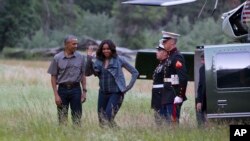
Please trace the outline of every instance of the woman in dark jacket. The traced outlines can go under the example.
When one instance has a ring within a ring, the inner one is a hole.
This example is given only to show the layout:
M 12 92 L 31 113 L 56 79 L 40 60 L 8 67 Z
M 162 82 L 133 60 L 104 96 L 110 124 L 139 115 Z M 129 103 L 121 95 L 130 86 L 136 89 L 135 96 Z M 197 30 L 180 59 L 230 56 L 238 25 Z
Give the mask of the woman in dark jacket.
M 99 122 L 101 127 L 107 125 L 111 127 L 116 126 L 114 119 L 123 101 L 124 95 L 127 91 L 131 89 L 135 82 L 139 74 L 137 70 L 126 61 L 122 58 L 117 55 L 116 48 L 115 44 L 110 40 L 103 40 L 99 46 L 96 53 L 96 60 L 94 61 L 92 60 L 94 51 L 90 48 L 88 49 L 87 54 L 86 72 L 86 76 L 89 76 L 93 74 L 99 78 L 99 83 L 100 89 L 99 87 L 98 106 L 98 114 Z M 126 87 L 126 84 L 124 74 L 121 68 L 124 68 L 130 72 L 132 76 L 130 82 Z

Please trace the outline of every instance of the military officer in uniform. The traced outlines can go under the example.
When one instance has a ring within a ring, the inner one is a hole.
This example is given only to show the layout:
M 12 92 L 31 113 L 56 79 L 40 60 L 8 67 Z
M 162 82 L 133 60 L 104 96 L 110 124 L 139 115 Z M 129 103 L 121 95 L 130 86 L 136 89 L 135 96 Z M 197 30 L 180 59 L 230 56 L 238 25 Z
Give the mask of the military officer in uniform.
M 180 35 L 179 34 L 163 31 L 162 32 L 162 37 L 161 41 L 164 48 L 168 53 L 168 57 L 165 63 L 166 63 L 166 73 L 164 77 L 164 84 L 167 89 L 167 95 L 171 95 L 173 94 L 175 95 L 174 102 L 173 115 L 173 119 L 178 122 L 179 122 L 180 115 L 182 103 L 187 99 L 185 94 L 187 85 L 188 78 L 187 73 L 187 69 L 186 69 L 184 57 L 182 55 L 178 50 L 176 46 L 177 40 L 177 39 Z
M 152 93 L 151 108 L 155 110 L 154 111 L 155 121 L 157 125 L 162 125 L 162 123 L 170 123 L 174 120 L 172 120 L 173 104 L 175 96 L 174 93 L 166 93 L 168 90 L 168 88 L 164 87 L 164 77 L 166 73 L 167 67 L 165 63 L 167 59 L 168 55 L 167 51 L 164 48 L 162 44 L 163 43 L 159 43 L 159 46 L 157 47 L 156 58 L 160 61 L 159 64 L 156 68 L 153 75 L 153 84 Z

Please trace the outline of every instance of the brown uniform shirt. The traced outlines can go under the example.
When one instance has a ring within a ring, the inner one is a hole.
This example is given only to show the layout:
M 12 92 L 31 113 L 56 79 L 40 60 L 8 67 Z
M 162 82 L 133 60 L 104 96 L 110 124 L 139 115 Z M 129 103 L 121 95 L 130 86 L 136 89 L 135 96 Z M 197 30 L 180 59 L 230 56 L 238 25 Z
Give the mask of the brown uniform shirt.
M 80 82 L 82 79 L 83 75 L 85 75 L 85 59 L 83 55 L 82 55 L 78 52 L 73 52 L 75 53 L 71 56 L 67 58 L 64 54 L 64 51 L 61 52 L 55 55 L 48 69 L 48 73 L 57 77 L 57 84 L 72 82 Z

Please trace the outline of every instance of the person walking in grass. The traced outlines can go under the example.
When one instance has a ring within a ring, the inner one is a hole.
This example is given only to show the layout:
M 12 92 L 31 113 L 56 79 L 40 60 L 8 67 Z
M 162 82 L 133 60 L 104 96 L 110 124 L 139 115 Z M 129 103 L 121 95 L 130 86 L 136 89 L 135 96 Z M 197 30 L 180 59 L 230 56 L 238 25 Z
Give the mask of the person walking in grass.
M 51 74 L 51 84 L 53 89 L 55 100 L 57 107 L 59 122 L 59 124 L 67 124 L 68 109 L 70 105 L 73 124 L 80 126 L 81 124 L 82 108 L 82 104 L 86 99 L 86 92 L 87 92 L 86 88 L 85 65 L 85 61 L 84 57 L 80 53 L 76 51 L 78 43 L 78 41 L 76 37 L 72 35 L 67 35 L 64 40 L 64 50 L 59 53 L 55 55 L 48 69 L 48 73 Z
M 93 74 L 99 78 L 99 89 L 98 104 L 97 108 L 100 127 L 117 127 L 117 125 L 114 120 L 114 119 L 122 104 L 126 92 L 132 88 L 139 74 L 137 70 L 132 66 L 123 58 L 117 55 L 116 48 L 115 44 L 110 40 L 103 40 L 99 46 L 96 53 L 96 57 L 95 61 L 92 60 L 94 52 L 93 48 L 88 48 L 87 52 L 86 75 L 87 77 Z M 124 74 L 121 68 L 124 68 L 131 73 L 131 79 L 127 86 L 126 85 Z

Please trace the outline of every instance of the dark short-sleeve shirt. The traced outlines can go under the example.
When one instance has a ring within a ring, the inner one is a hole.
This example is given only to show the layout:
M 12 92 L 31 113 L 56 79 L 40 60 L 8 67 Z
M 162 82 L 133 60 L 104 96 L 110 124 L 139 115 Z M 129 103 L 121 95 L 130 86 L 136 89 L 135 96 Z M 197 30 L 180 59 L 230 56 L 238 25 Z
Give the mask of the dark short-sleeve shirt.
M 57 80 L 57 84 L 71 82 L 79 82 L 81 81 L 83 76 L 85 73 L 85 60 L 84 56 L 79 53 L 80 52 L 76 52 L 71 56 L 67 57 L 64 55 L 64 51 L 61 52 L 55 55 L 48 69 L 48 73 L 54 76 L 56 76 Z

